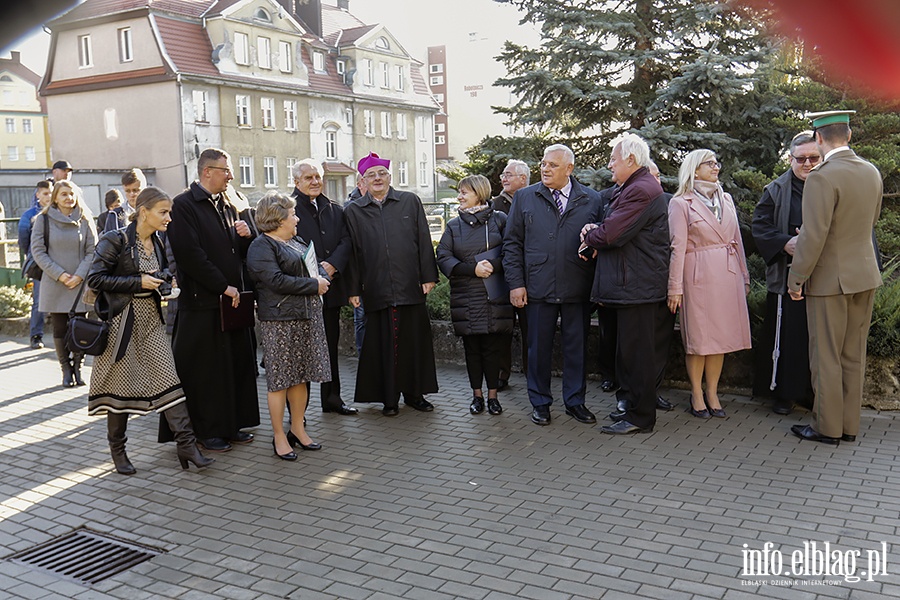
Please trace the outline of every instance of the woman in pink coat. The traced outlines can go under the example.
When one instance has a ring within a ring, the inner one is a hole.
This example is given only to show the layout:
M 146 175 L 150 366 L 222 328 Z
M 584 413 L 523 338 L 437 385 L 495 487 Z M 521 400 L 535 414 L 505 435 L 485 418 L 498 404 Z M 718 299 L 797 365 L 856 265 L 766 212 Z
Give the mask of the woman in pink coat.
M 688 411 L 697 418 L 726 417 L 716 393 L 725 353 L 751 348 L 750 329 L 746 295 L 749 291 L 749 279 L 736 210 L 731 196 L 724 192 L 718 181 L 720 166 L 712 150 L 700 149 L 688 154 L 679 170 L 679 189 L 668 205 L 671 249 L 668 289 L 668 307 L 674 313 L 681 307 L 680 328 L 686 355 L 686 366 L 692 389 L 691 405 Z M 702 384 L 705 375 L 706 395 L 704 400 Z

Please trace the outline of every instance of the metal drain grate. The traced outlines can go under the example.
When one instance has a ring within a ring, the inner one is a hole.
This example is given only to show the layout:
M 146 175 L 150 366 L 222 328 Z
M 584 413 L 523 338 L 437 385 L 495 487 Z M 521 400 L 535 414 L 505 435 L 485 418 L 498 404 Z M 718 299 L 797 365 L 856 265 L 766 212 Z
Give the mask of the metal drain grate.
M 9 560 L 15 563 L 42 570 L 66 579 L 88 585 L 98 583 L 164 552 L 162 550 L 121 540 L 107 534 L 103 534 L 82 528 L 11 556 Z

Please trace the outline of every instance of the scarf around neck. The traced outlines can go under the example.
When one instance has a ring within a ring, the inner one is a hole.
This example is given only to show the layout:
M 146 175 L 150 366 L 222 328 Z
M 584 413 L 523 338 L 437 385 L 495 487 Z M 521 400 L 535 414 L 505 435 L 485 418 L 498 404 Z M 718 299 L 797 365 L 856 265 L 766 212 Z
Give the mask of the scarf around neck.
M 715 217 L 720 224 L 722 220 L 722 209 L 724 197 L 724 193 L 722 187 L 716 182 L 711 182 L 696 180 L 694 182 L 694 190 L 700 198 L 703 203 L 708 207 Z

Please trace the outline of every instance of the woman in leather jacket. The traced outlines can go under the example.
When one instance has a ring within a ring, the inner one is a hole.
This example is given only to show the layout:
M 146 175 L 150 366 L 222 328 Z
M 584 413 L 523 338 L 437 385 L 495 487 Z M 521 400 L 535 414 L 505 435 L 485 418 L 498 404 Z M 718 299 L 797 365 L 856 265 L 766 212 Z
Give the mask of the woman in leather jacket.
M 88 411 L 90 415 L 106 414 L 111 454 L 117 471 L 128 476 L 137 472 L 125 453 L 127 419 L 129 414 L 162 413 L 175 435 L 177 455 L 183 469 L 191 462 L 200 469 L 215 461 L 199 453 L 185 402 L 185 396 L 177 374 L 169 340 L 166 335 L 161 303 L 162 297 L 171 293 L 172 276 L 168 270 L 166 254 L 158 233 L 165 230 L 171 219 L 172 200 L 160 188 L 148 187 L 139 194 L 130 225 L 123 229 L 106 232 L 98 242 L 87 280 L 89 287 L 98 293 L 94 311 L 110 325 L 108 347 L 95 360 L 90 382 Z
M 313 441 L 305 430 L 303 417 L 308 401 L 308 382 L 330 381 L 331 371 L 325 335 L 321 296 L 329 289 L 330 281 L 321 269 L 315 253 L 309 253 L 310 247 L 296 236 L 297 217 L 294 198 L 271 191 L 260 200 L 256 208 L 256 225 L 262 234 L 251 243 L 247 256 L 247 267 L 256 284 L 259 331 L 263 349 L 268 392 L 267 399 L 273 430 L 273 451 L 280 459 L 292 461 L 299 458 L 292 448 L 299 445 L 303 450 L 319 450 L 321 445 Z M 292 417 L 289 431 L 285 435 L 283 421 L 286 402 L 290 407 Z

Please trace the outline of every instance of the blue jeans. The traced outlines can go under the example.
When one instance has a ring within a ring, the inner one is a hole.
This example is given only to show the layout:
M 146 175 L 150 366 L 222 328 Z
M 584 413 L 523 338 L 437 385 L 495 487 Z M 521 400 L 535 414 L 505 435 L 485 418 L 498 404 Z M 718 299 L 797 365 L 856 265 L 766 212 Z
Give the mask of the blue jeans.
M 33 337 L 37 336 L 42 337 L 43 335 L 45 315 L 38 310 L 40 289 L 40 280 L 33 280 L 33 302 L 30 317 L 30 336 Z
M 366 318 L 363 305 L 360 301 L 360 306 L 353 309 L 354 326 L 355 334 L 355 341 L 357 349 L 357 356 L 360 355 L 365 332 Z

